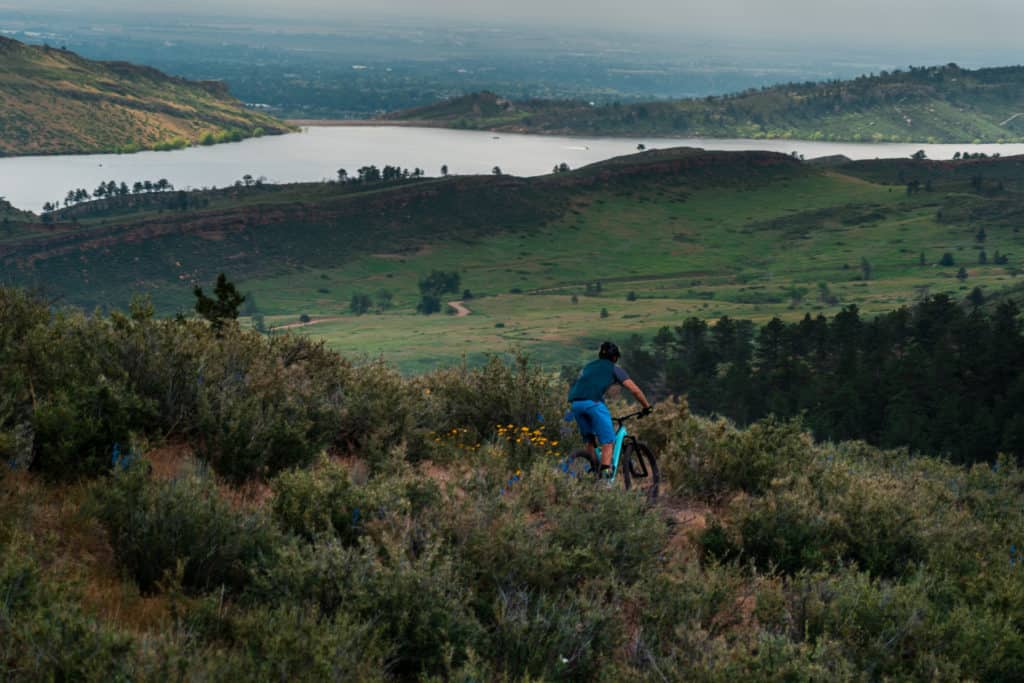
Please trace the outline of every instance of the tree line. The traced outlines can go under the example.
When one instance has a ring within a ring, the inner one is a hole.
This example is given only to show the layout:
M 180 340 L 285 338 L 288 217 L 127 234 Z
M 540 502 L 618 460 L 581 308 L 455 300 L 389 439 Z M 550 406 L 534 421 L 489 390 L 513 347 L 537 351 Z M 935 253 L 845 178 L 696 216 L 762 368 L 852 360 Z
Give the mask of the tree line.
M 776 317 L 759 329 L 750 321 L 724 317 L 712 325 L 695 317 L 674 328 L 664 327 L 649 342 L 635 335 L 626 346 L 623 363 L 642 385 L 657 396 L 686 394 L 694 411 L 720 414 L 746 425 L 771 414 L 781 417 L 803 416 L 818 439 L 837 440 L 861 439 L 885 448 L 907 447 L 917 452 L 941 453 L 960 463 L 991 460 L 1000 451 L 1024 460 L 1024 336 L 1018 306 L 1009 300 L 988 313 L 980 306 L 984 297 L 972 297 L 973 306 L 964 307 L 945 295 L 935 295 L 914 306 L 866 320 L 853 304 L 831 318 L 805 316 L 800 322 L 786 323 Z
M 84 188 L 79 188 L 68 191 L 63 201 L 64 208 L 94 199 L 121 197 L 153 192 L 163 192 L 175 190 L 173 186 L 167 179 L 163 178 L 156 181 L 147 180 L 143 181 L 136 181 L 131 187 L 124 181 L 119 183 L 114 180 L 100 183 L 96 189 L 91 192 Z M 61 209 L 61 201 L 47 202 L 43 204 L 43 212 L 48 213 Z
M 425 171 L 420 168 L 415 168 L 411 171 L 407 168 L 397 166 L 385 165 L 382 169 L 374 165 L 368 165 L 359 168 L 354 176 L 349 174 L 347 170 L 343 168 L 337 170 L 337 181 L 344 184 L 365 184 L 381 182 L 389 182 L 401 180 L 417 179 L 425 176 Z M 447 175 L 447 167 L 445 166 L 443 175 Z

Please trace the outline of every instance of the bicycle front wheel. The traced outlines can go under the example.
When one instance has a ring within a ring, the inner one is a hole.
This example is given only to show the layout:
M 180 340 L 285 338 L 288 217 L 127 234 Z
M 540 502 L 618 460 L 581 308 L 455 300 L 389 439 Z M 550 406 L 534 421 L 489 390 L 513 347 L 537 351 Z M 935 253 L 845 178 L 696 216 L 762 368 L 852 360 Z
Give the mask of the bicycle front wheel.
M 634 489 L 642 492 L 649 501 L 654 501 L 659 494 L 660 482 L 660 474 L 655 457 L 649 448 L 638 440 L 624 445 L 620 472 L 623 476 L 626 489 L 630 490 Z

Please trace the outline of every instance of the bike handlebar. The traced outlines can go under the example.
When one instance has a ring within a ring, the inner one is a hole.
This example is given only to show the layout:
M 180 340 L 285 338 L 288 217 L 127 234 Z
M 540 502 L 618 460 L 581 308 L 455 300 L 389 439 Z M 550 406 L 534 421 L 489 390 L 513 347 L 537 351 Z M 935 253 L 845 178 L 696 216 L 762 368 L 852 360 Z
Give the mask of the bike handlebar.
M 641 410 L 633 413 L 612 418 L 616 421 L 621 424 L 631 419 L 636 418 L 642 417 L 650 413 L 645 409 L 641 409 Z

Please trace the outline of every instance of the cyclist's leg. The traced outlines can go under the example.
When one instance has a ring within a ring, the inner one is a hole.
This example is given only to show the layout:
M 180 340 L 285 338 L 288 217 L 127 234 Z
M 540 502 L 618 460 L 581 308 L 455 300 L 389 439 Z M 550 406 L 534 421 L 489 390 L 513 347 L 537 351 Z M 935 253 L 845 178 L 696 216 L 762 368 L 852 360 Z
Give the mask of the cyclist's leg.
M 595 458 L 595 449 L 594 445 L 596 440 L 595 431 L 592 418 L 589 411 L 590 403 L 574 402 L 572 405 L 572 411 L 575 418 L 581 435 L 584 441 L 585 448 L 591 457 Z
M 597 403 L 588 411 L 601 451 L 601 468 L 611 467 L 614 448 L 615 432 L 610 413 L 605 403 Z

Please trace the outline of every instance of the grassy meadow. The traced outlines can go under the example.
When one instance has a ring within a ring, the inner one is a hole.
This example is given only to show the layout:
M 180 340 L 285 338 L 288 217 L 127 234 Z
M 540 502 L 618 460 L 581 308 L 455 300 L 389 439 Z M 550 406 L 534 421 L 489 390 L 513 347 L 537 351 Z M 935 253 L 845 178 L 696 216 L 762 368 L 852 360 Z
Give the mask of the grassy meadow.
M 85 203 L 55 212 L 43 226 L 15 216 L 0 232 L 0 261 L 14 284 L 40 288 L 58 299 L 88 309 L 126 306 L 134 292 L 149 295 L 160 313 L 189 312 L 193 285 L 208 286 L 223 271 L 249 298 L 242 308 L 243 323 L 316 336 L 343 353 L 383 358 L 410 372 L 520 349 L 555 367 L 585 359 L 599 339 L 646 335 L 694 316 L 709 320 L 727 316 L 763 322 L 836 312 L 852 304 L 868 314 L 888 311 L 941 292 L 963 300 L 976 286 L 988 297 L 1016 284 L 1024 208 L 1020 192 L 1024 169 L 1016 158 L 948 162 L 877 160 L 822 168 L 773 153 L 718 153 L 681 149 L 643 153 L 541 178 L 459 176 L 378 183 L 319 183 L 149 194 Z M 465 300 L 470 316 L 418 315 L 419 281 L 433 271 L 458 272 L 460 284 L 444 301 Z M 364 316 L 349 311 L 353 295 L 367 295 L 374 304 Z
M 241 282 L 270 326 L 294 324 L 300 315 L 330 319 L 299 330 L 325 339 L 335 349 L 387 358 L 410 372 L 519 347 L 552 364 L 579 361 L 600 337 L 623 339 L 634 333 L 645 335 L 693 316 L 714 320 L 724 315 L 763 322 L 775 316 L 793 320 L 807 313 L 829 315 L 852 303 L 867 312 L 882 312 L 916 301 L 926 293 L 948 293 L 961 299 L 975 286 L 992 293 L 1015 281 L 1008 265 L 978 265 L 980 250 L 1018 253 L 1022 237 L 1011 229 L 998 232 L 981 244 L 970 226 L 942 224 L 936 220 L 937 195 L 908 197 L 903 188 L 877 185 L 834 172 L 777 182 L 758 188 L 715 188 L 687 194 L 685 190 L 658 189 L 627 194 L 607 192 L 574 207 L 564 219 L 527 234 L 504 234 L 469 243 L 451 242 L 407 254 L 368 255 L 336 269 L 323 269 Z M 462 286 L 472 292 L 470 317 L 416 315 L 417 280 L 434 269 L 460 271 Z M 374 294 L 382 289 L 394 292 L 393 309 L 359 316 L 349 314 L 349 300 L 356 293 Z M 946 252 L 954 254 L 955 266 L 937 265 Z M 587 284 L 601 281 L 601 293 L 587 293 Z M 863 280 L 862 259 L 870 263 L 870 279 Z M 961 264 L 968 270 L 965 282 L 955 278 Z

